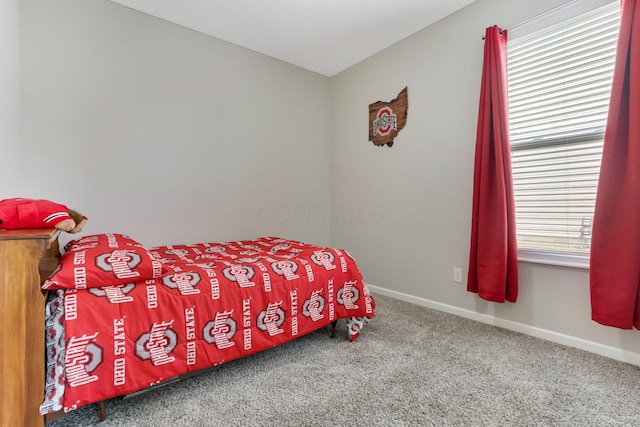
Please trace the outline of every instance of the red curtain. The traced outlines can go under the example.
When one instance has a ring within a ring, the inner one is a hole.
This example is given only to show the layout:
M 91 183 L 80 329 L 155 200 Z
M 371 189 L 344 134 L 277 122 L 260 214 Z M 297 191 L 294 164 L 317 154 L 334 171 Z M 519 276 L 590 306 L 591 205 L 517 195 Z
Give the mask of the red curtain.
M 506 61 L 507 31 L 495 26 L 486 29 L 484 54 L 475 157 L 471 243 L 467 291 L 478 293 L 481 298 L 494 302 L 516 301 L 518 291 L 517 250 L 515 228 L 515 214 L 512 179 L 508 117 Z
M 640 7 L 637 0 L 622 0 L 621 24 L 616 53 L 616 59 L 600 175 L 597 192 L 592 237 L 590 277 L 592 319 L 602 324 L 625 329 L 640 328 Z

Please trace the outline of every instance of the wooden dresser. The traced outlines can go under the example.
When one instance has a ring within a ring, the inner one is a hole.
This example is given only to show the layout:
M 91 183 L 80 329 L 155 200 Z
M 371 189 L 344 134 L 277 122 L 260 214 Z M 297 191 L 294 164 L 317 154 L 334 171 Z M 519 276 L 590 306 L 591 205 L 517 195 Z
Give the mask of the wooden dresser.
M 44 417 L 40 416 L 38 410 L 43 399 L 44 391 L 45 359 L 44 326 L 45 295 L 39 287 L 57 265 L 59 254 L 57 239 L 58 231 L 51 229 L 24 230 L 0 230 L 0 427 L 22 426 L 27 427 L 44 425 Z

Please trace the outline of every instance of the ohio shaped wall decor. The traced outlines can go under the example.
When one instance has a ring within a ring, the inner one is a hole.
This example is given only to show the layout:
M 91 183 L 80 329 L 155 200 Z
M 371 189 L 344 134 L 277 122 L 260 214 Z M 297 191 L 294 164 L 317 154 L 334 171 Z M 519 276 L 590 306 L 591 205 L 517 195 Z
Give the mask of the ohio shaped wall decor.
M 369 140 L 373 142 L 376 146 L 381 146 L 386 145 L 390 147 L 394 145 L 394 139 L 405 126 L 407 118 L 408 108 L 408 89 L 406 86 L 396 98 L 389 102 L 378 101 L 369 105 Z

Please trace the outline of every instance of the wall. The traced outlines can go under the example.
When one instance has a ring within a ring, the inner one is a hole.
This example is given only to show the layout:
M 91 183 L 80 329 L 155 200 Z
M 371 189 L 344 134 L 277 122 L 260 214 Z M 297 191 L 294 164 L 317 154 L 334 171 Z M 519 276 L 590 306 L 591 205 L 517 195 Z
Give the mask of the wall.
M 329 127 L 329 82 L 328 78 L 103 0 L 23 1 L 21 10 L 22 132 L 23 166 L 27 175 L 23 196 L 47 198 L 64 203 L 90 217 L 85 233 L 124 232 L 148 245 L 208 241 L 221 241 L 275 235 L 323 244 L 329 241 Z
M 347 248 L 356 258 L 367 280 L 381 291 L 443 310 L 561 342 L 639 364 L 640 340 L 636 332 L 607 328 L 590 321 L 587 270 L 520 263 L 520 297 L 516 304 L 494 304 L 483 301 L 451 281 L 453 266 L 467 268 L 468 260 L 473 162 L 484 28 L 495 23 L 507 28 L 561 4 L 565 0 L 542 0 L 527 3 L 502 0 L 481 0 L 329 80 L 323 77 L 103 0 L 59 0 L 55 2 L 9 0 L 0 11 L 0 40 L 10 41 L 0 47 L 0 137 L 4 155 L 0 157 L 0 177 L 17 196 L 54 198 L 90 216 L 87 232 L 117 231 L 128 233 L 148 245 L 176 242 L 236 239 L 261 235 L 278 235 Z M 393 148 L 375 147 L 367 140 L 368 103 L 393 98 L 406 84 L 409 88 L 409 119 Z M 25 170 L 24 188 L 19 191 L 15 173 Z M 15 62 L 21 57 L 21 75 Z
M 465 282 L 468 264 L 474 152 L 483 46 L 482 37 L 486 27 L 496 24 L 508 28 L 564 3 L 560 0 L 541 0 L 534 2 L 516 2 L 505 0 L 479 0 L 473 4 L 332 78 L 331 83 L 332 140 L 331 163 L 331 206 L 335 213 L 331 231 L 332 245 L 348 248 L 358 261 L 365 278 L 378 291 L 464 316 L 520 331 L 640 364 L 640 336 L 635 332 L 605 327 L 591 321 L 587 270 L 520 263 L 520 295 L 516 304 L 489 303 L 466 291 L 466 285 L 452 282 L 452 267 L 463 267 Z M 405 85 L 409 87 L 409 110 L 407 124 L 392 147 L 376 147 L 367 141 L 368 105 L 378 100 L 392 100 Z
M 0 3 L 0 154 L 0 199 L 18 196 L 20 192 L 20 171 L 17 165 L 19 160 L 20 126 L 20 100 L 19 33 L 19 0 L 5 0 Z

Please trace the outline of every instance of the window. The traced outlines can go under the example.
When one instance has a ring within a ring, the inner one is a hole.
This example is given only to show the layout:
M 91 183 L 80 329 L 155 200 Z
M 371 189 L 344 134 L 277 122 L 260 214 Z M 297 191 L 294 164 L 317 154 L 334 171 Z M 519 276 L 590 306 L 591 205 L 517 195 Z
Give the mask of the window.
M 548 13 L 541 17 L 510 30 L 507 58 L 511 148 L 519 259 L 580 266 L 587 266 L 590 247 L 591 226 L 614 66 L 619 20 L 619 1 L 582 0 Z M 530 30 L 537 25 L 544 28 Z

